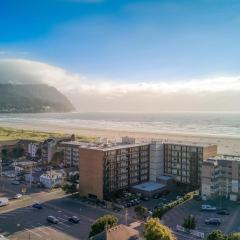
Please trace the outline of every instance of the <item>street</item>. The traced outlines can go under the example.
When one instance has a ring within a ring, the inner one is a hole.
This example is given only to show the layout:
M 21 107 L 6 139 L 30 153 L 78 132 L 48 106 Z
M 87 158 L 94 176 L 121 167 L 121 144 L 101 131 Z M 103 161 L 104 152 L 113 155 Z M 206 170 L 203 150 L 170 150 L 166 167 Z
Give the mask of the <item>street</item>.
M 124 211 L 117 213 L 102 208 L 87 204 L 71 198 L 63 193 L 62 190 L 58 189 L 51 191 L 44 191 L 32 188 L 29 192 L 32 192 L 19 200 L 12 200 L 9 205 L 0 208 L 0 233 L 10 239 L 21 240 L 29 239 L 38 240 L 42 239 L 55 240 L 59 240 L 64 239 L 68 240 L 75 239 L 87 239 L 92 223 L 98 218 L 106 214 L 112 214 L 118 217 L 120 223 L 125 223 L 126 216 Z M 5 186 L 8 186 L 9 190 L 1 195 L 11 195 L 18 192 L 21 186 L 17 186 L 11 185 L 5 178 L 4 182 Z M 59 220 L 59 224 L 51 224 L 47 223 L 46 218 L 50 215 L 55 216 Z M 77 224 L 70 223 L 67 219 L 74 215 L 80 217 L 80 222 Z M 39 210 L 32 207 L 33 202 L 41 202 L 43 205 L 43 209 Z M 128 215 L 128 225 L 134 222 L 137 220 Z M 140 221 L 138 225 L 142 225 Z

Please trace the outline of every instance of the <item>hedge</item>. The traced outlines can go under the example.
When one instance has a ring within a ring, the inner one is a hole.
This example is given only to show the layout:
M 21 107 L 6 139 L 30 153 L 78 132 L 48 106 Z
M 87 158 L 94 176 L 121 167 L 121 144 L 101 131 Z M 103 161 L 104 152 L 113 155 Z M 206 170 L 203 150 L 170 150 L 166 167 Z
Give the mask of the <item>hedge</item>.
M 173 208 L 191 199 L 192 199 L 192 198 L 194 194 L 194 192 L 190 192 L 190 193 L 185 194 L 183 197 L 168 204 L 163 207 L 159 208 L 153 213 L 153 217 L 157 217 L 160 218 L 167 212 Z

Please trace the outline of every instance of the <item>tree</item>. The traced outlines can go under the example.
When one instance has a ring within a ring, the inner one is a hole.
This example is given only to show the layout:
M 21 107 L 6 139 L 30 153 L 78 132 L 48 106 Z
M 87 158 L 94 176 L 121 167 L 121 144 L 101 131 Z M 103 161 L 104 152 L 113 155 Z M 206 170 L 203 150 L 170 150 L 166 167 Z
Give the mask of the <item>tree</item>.
M 226 236 L 220 231 L 219 230 L 215 230 L 213 231 L 208 235 L 207 240 L 227 240 Z
M 118 222 L 118 218 L 112 215 L 104 215 L 95 221 L 95 223 L 91 226 L 91 230 L 89 236 L 90 237 L 95 235 L 104 231 L 106 227 L 110 228 L 116 226 Z
M 5 162 L 7 162 L 9 158 L 9 154 L 8 149 L 2 149 L 1 153 L 2 157 L 2 161 Z
M 24 152 L 25 152 L 23 148 L 19 147 L 17 147 L 13 149 L 12 153 L 12 157 L 15 158 L 19 158 L 24 156 Z
M 77 182 L 79 179 L 79 173 L 77 173 L 75 174 L 70 176 L 68 180 L 69 182 L 73 183 L 77 183 Z
M 227 240 L 240 240 L 240 232 L 234 232 L 236 233 L 229 234 L 227 238 Z
M 57 166 L 61 164 L 63 161 L 64 156 L 64 152 L 62 151 L 58 152 L 55 152 L 51 160 L 51 162 L 53 166 Z
M 143 216 L 147 214 L 148 210 L 147 208 L 141 205 L 137 205 L 139 206 L 136 206 L 134 210 L 135 210 L 136 214 L 140 216 Z
M 167 226 L 161 224 L 158 218 L 149 218 L 145 224 L 144 229 L 144 236 L 146 239 L 147 240 L 176 240 L 176 238 L 174 234 L 172 232 Z
M 72 194 L 77 192 L 78 190 L 77 189 L 77 185 L 73 183 L 71 184 L 67 184 L 63 185 L 62 189 L 68 194 Z
M 182 226 L 187 229 L 190 230 L 192 230 L 196 228 L 196 218 L 195 220 L 194 216 L 190 215 L 186 218 L 184 218 L 184 222 Z

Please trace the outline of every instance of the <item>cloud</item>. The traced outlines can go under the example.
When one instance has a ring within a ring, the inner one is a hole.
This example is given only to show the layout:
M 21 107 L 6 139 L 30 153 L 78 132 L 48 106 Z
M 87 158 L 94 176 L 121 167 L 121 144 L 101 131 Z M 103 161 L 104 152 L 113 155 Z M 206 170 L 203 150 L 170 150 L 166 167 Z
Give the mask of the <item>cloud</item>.
M 0 61 L 0 83 L 5 83 L 7 82 L 19 84 L 24 83 L 44 83 L 55 87 L 68 96 L 80 111 L 120 111 L 143 112 L 178 111 L 240 111 L 239 101 L 240 89 L 240 76 L 216 76 L 200 79 L 193 79 L 189 81 L 177 81 L 173 82 L 169 81 L 130 83 L 119 83 L 112 80 L 88 77 L 83 75 L 71 73 L 61 68 L 46 63 L 21 59 L 6 59 Z

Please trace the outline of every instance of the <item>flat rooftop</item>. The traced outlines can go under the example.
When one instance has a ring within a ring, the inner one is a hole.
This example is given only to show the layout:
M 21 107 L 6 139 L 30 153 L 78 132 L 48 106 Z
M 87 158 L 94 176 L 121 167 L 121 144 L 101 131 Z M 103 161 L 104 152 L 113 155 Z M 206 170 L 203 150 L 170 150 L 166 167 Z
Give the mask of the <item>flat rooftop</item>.
M 158 190 L 165 187 L 165 185 L 159 183 L 153 182 L 144 182 L 146 183 L 141 183 L 137 185 L 131 187 L 134 189 L 138 190 L 151 192 L 157 190 Z
M 97 144 L 94 146 L 89 147 L 90 149 L 94 149 L 103 151 L 107 151 L 121 149 L 134 147 L 145 146 L 149 145 L 149 143 L 137 143 L 133 144 L 119 143 L 112 143 L 108 144 Z
M 224 160 L 231 161 L 240 161 L 240 154 L 239 156 L 235 155 L 226 155 L 220 154 L 222 155 L 218 155 L 214 157 L 207 159 L 211 161 L 211 160 L 218 161 Z
M 149 145 L 149 143 L 137 143 L 131 144 L 119 142 L 113 143 L 99 143 L 87 142 L 69 141 L 65 141 L 67 142 L 62 142 L 61 145 L 72 146 L 77 146 L 81 148 L 93 149 L 98 150 L 105 151 L 121 149 L 125 148 L 136 147 L 140 146 Z
M 92 143 L 87 142 L 73 141 L 63 141 L 65 142 L 61 142 L 60 145 L 64 145 L 75 146 L 86 146 Z
M 217 146 L 217 144 L 208 143 L 200 142 L 196 142 L 180 141 L 173 141 L 167 142 L 169 141 L 163 141 L 163 144 L 168 145 L 166 144 L 173 145 L 189 146 L 198 147 L 202 147 Z
M 157 179 L 168 180 L 175 179 L 171 176 L 162 175 L 162 176 L 157 177 Z

